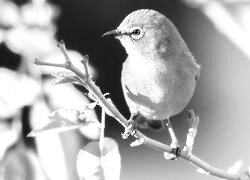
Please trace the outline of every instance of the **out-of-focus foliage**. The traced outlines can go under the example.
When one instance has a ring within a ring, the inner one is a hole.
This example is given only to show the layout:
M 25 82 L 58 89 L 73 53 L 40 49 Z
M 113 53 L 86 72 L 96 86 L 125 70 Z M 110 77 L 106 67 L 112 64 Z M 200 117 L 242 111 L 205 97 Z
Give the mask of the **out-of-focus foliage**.
M 19 55 L 21 58 L 18 68 L 14 70 L 6 68 L 0 68 L 0 133 L 0 179 L 9 180 L 58 180 L 74 180 L 78 179 L 75 166 L 77 155 L 80 148 L 85 145 L 86 138 L 95 140 L 99 139 L 100 133 L 100 129 L 96 114 L 93 109 L 85 110 L 84 108 L 90 103 L 87 97 L 72 85 L 67 84 L 53 85 L 48 77 L 49 74 L 61 71 L 61 69 L 46 67 L 36 67 L 33 63 L 34 58 L 53 63 L 63 62 L 64 58 L 56 46 L 56 30 L 55 19 L 59 14 L 59 8 L 45 0 L 32 0 L 20 6 L 9 0 L 0 0 L 0 43 L 4 44 L 12 52 Z M 23 130 L 22 124 L 36 129 L 32 131 L 33 135 L 39 134 L 39 137 L 35 137 L 35 144 L 37 152 L 27 147 L 24 142 L 29 141 L 29 139 L 23 139 L 22 134 L 27 135 L 22 132 Z M 71 58 L 76 64 L 76 66 L 81 66 L 82 54 L 72 49 L 69 53 Z M 96 72 L 92 66 L 90 66 L 90 73 L 92 77 L 96 76 Z M 65 135 L 58 135 L 57 131 L 63 132 L 70 129 L 77 129 L 66 133 Z M 51 131 L 55 133 L 45 133 L 41 135 L 39 133 L 47 131 Z M 54 111 L 60 108 L 65 108 L 63 110 Z M 75 118 L 78 113 L 80 119 Z M 66 144 L 71 144 L 69 149 Z M 24 107 L 30 109 L 24 111 Z M 72 142 L 67 142 L 70 138 Z M 50 118 L 47 117 L 52 113 Z M 10 63 L 13 59 L 9 59 Z
M 27 76 L 29 75 L 20 74 L 14 71 L 10 70 L 6 68 L 0 68 L 0 81 L 1 85 L 0 92 L 0 119 L 2 119 L 11 117 L 17 113 L 21 108 L 25 106 L 30 105 L 37 99 L 41 91 L 41 85 L 31 77 Z
M 47 180 L 47 178 L 42 169 L 40 165 L 39 160 L 34 152 L 30 150 L 23 147 L 19 147 L 11 150 L 7 153 L 5 158 L 1 165 L 5 167 L 5 170 L 2 179 L 4 180 Z M 1 177 L 0 178 L 2 180 Z
M 84 126 L 86 130 L 91 129 L 89 130 L 95 131 L 96 128 L 99 133 L 97 127 L 101 127 L 99 121 L 92 116 L 89 112 L 89 110 L 84 111 L 80 111 L 71 109 L 60 109 L 56 111 L 55 111 L 50 115 L 49 116 L 49 122 L 45 123 L 46 124 L 40 127 L 37 127 L 30 132 L 28 136 L 34 137 L 42 133 L 47 133 L 49 132 L 54 133 L 58 133 L 63 132 L 74 129 L 78 129 Z M 99 137 L 100 136 L 94 137 L 89 136 L 90 132 L 86 133 L 84 130 L 80 131 L 88 137 L 94 139 L 98 139 Z M 95 126 L 93 127 L 90 126 Z
M 232 42 L 250 59 L 249 47 L 250 45 L 250 27 L 249 23 L 250 13 L 250 2 L 246 0 L 222 0 L 224 1 L 217 0 L 213 1 L 209 0 L 182 0 L 187 4 L 192 7 L 200 8 L 205 15 L 209 18 L 220 32 L 224 35 Z
M 0 32 L 0 36 L 3 42 L 7 45 L 10 50 L 23 56 L 28 60 L 32 59 L 35 57 L 40 57 L 48 54 L 55 51 L 54 45 L 56 41 L 55 37 L 54 37 L 56 30 L 54 23 L 54 19 L 58 14 L 58 10 L 52 5 L 45 1 L 37 2 L 39 1 L 32 1 L 20 7 L 16 5 L 11 1 L 6 0 L 2 0 L 0 3 L 1 10 L 0 17 L 0 26 L 2 29 Z
M 121 160 L 117 143 L 112 139 L 110 138 L 105 138 L 104 141 L 104 146 L 102 150 L 101 149 L 99 143 L 100 142 L 94 141 L 96 142 L 91 142 L 84 147 L 79 153 L 77 160 L 77 170 L 79 177 L 83 180 L 118 180 L 120 176 Z

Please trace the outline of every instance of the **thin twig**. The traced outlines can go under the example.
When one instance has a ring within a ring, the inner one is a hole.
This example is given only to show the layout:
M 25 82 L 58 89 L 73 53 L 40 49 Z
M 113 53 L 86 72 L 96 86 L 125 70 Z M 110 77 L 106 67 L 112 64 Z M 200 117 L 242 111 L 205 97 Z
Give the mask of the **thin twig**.
M 63 54 L 65 58 L 66 62 L 71 62 L 68 54 L 66 49 L 65 44 L 63 40 L 61 40 L 57 45 Z
M 66 61 L 64 65 L 60 64 L 44 63 L 37 60 L 36 59 L 36 64 L 39 65 L 43 65 L 59 67 L 63 67 L 75 73 L 88 90 L 92 92 L 101 104 L 112 113 L 113 117 L 122 125 L 126 128 L 129 126 L 128 121 L 111 102 L 107 100 L 105 96 L 101 91 L 99 87 L 90 79 L 85 77 L 87 76 L 86 75 L 88 67 L 87 63 L 82 63 L 85 67 L 85 73 L 80 70 L 72 63 L 68 57 L 66 49 L 63 42 L 62 46 L 61 44 L 58 45 L 63 53 L 65 57 Z M 180 157 L 184 159 L 202 169 L 209 174 L 212 175 L 222 178 L 232 180 L 249 180 L 250 178 L 249 174 L 250 173 L 246 172 L 235 174 L 231 174 L 227 172 L 217 168 L 207 163 L 196 156 L 191 153 L 193 152 L 187 153 L 183 150 L 180 155 Z M 157 150 L 161 152 L 166 152 L 171 153 L 174 149 L 167 145 L 148 137 L 139 131 L 137 130 L 134 135 L 137 139 L 143 139 L 142 144 Z M 243 177 L 244 174 L 244 179 Z
M 86 79 L 89 79 L 90 77 L 90 75 L 88 69 L 88 65 L 89 57 L 90 56 L 86 55 L 82 58 L 84 59 L 81 61 L 84 66 Z
M 37 58 L 34 60 L 34 64 L 39 65 L 50 66 L 54 67 L 58 67 L 65 68 L 65 64 L 60 64 L 52 63 L 39 61 Z
M 105 112 L 102 108 L 101 117 L 101 129 L 99 141 L 99 146 L 102 157 L 104 154 L 103 155 L 104 151 L 104 144 L 105 130 Z

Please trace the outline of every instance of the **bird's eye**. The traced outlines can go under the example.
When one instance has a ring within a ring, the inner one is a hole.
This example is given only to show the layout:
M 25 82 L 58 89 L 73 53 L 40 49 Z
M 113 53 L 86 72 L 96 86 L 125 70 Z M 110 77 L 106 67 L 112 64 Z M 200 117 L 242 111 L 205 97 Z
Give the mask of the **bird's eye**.
M 135 39 L 133 40 L 138 40 L 139 39 L 143 36 L 143 32 L 142 29 L 137 27 L 138 28 L 134 28 L 131 32 L 130 34 L 131 38 Z
M 140 35 L 141 33 L 142 32 L 138 29 L 136 29 L 132 31 L 132 34 L 136 36 Z

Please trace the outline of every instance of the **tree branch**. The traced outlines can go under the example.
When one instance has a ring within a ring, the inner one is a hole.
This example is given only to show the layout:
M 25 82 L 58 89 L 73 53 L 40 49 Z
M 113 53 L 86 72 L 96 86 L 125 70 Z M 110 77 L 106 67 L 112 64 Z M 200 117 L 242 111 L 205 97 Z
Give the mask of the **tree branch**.
M 109 99 L 107 99 L 100 89 L 92 80 L 89 74 L 88 67 L 88 56 L 84 56 L 82 62 L 84 66 L 84 72 L 76 67 L 72 62 L 68 56 L 67 51 L 65 47 L 64 42 L 61 41 L 58 45 L 62 52 L 66 60 L 64 64 L 57 64 L 45 62 L 41 62 L 36 59 L 34 64 L 41 65 L 51 66 L 58 67 L 62 67 L 67 69 L 71 71 L 76 75 L 77 75 L 80 81 L 86 87 L 88 91 L 94 95 L 95 99 L 103 108 L 108 110 L 111 114 L 120 124 L 126 128 L 129 126 L 128 120 L 124 117 Z M 193 143 L 187 147 L 189 150 L 185 149 L 181 151 L 180 157 L 186 160 L 192 164 L 203 170 L 208 174 L 222 178 L 232 180 L 249 180 L 250 178 L 249 172 L 243 172 L 236 174 L 231 174 L 227 172 L 214 167 L 192 154 Z M 142 144 L 146 146 L 150 147 L 161 152 L 173 153 L 176 150 L 167 145 L 148 137 L 139 131 L 138 130 L 132 135 L 137 139 L 137 143 L 132 143 L 131 146 L 141 145 Z M 191 128 L 196 128 L 197 131 L 198 120 L 193 119 L 192 123 L 190 123 L 191 127 L 189 130 L 189 134 Z M 193 141 L 196 134 L 192 130 L 191 137 Z M 197 116 L 192 118 L 198 118 Z

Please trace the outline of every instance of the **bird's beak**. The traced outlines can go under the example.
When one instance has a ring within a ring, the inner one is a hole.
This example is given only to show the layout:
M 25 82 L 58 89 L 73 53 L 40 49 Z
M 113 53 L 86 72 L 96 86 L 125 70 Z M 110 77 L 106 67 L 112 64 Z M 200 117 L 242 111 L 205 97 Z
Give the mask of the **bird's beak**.
M 116 37 L 122 35 L 122 32 L 116 29 L 112 30 L 111 30 L 103 34 L 102 37 L 107 36 L 112 36 Z

